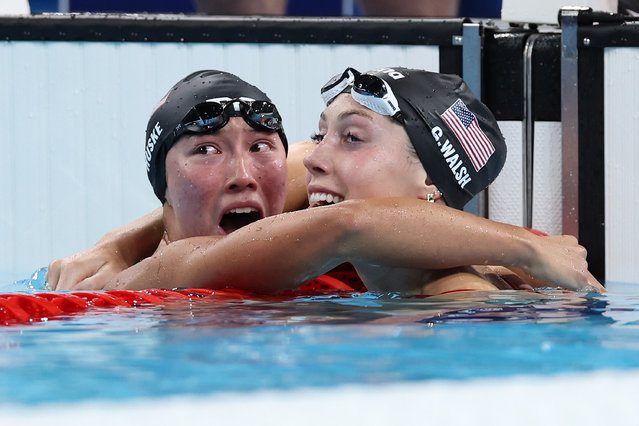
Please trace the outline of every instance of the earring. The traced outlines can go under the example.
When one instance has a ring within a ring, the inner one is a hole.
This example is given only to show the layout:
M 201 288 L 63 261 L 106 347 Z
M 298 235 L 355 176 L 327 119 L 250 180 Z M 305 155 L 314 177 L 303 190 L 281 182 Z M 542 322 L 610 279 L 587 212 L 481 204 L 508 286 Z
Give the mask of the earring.
M 429 202 L 434 203 L 437 198 L 439 198 L 440 195 L 441 197 L 441 192 L 438 190 L 437 190 L 433 193 L 431 193 L 427 194 L 426 200 Z

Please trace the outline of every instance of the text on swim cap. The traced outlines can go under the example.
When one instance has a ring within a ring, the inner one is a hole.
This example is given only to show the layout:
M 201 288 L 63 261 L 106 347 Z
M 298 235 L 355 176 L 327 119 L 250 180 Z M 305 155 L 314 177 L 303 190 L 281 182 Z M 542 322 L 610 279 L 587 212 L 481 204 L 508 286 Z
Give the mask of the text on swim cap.
M 147 141 L 145 151 L 147 172 L 151 171 L 150 170 L 150 163 L 155 146 L 163 130 L 160 126 L 160 124 L 158 121 L 153 128 L 149 137 Z
M 465 166 L 462 166 L 463 162 L 459 157 L 459 154 L 456 153 L 455 149 L 447 138 L 443 144 L 440 140 L 443 135 L 443 131 L 439 126 L 435 126 L 431 131 L 432 135 L 436 142 L 442 154 L 458 184 L 462 188 L 472 180 Z
M 397 71 L 391 68 L 384 68 L 379 71 L 386 74 L 395 80 L 397 80 L 405 77 L 404 75 Z

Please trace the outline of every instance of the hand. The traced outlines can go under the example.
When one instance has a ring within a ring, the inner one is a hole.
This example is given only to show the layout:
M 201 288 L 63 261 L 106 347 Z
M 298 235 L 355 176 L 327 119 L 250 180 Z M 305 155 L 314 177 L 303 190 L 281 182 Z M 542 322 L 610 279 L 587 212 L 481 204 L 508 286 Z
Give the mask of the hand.
M 487 266 L 482 269 L 477 269 L 485 275 L 491 274 L 494 275 L 505 282 L 510 288 L 503 288 L 506 289 L 521 290 L 530 291 L 534 291 L 534 286 L 533 282 L 538 282 L 528 275 L 521 269 L 513 267 L 495 266 Z M 479 268 L 476 265 L 475 268 Z
M 88 249 L 62 259 L 56 260 L 50 263 L 46 276 L 46 280 L 51 290 L 101 289 L 116 275 L 129 266 L 114 246 L 110 244 L 98 244 Z
M 542 237 L 534 236 L 534 262 L 525 269 L 528 274 L 550 286 L 558 286 L 572 290 L 586 290 L 600 292 L 606 292 L 605 288 L 589 273 L 586 259 L 587 251 L 583 246 L 579 245 L 576 238 L 572 236 L 548 236 Z

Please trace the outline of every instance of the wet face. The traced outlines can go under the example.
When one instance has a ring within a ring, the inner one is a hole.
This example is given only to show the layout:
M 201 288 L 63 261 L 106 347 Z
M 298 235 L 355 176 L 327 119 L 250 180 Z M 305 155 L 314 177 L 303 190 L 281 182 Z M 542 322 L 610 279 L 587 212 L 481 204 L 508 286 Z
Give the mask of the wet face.
M 213 235 L 225 235 L 253 221 L 282 212 L 286 196 L 286 156 L 284 147 L 278 134 L 258 131 L 252 128 L 240 117 L 232 117 L 227 125 L 212 134 L 185 135 L 170 150 L 166 158 L 167 189 L 165 194 L 164 219 L 170 241 L 194 236 Z
M 314 206 L 333 203 L 348 199 L 383 197 L 408 197 L 423 198 L 426 178 L 426 174 L 419 160 L 413 151 L 410 141 L 403 127 L 389 117 L 375 113 L 356 102 L 347 94 L 341 94 L 321 114 L 316 148 L 304 161 L 307 171 L 307 187 L 310 205 Z

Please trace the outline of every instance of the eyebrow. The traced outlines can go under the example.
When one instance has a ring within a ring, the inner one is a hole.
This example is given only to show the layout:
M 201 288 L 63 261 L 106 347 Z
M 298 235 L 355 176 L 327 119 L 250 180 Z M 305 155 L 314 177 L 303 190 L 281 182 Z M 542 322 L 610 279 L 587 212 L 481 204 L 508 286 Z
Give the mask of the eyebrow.
M 364 111 L 357 109 L 353 109 L 351 110 L 347 110 L 342 112 L 337 116 L 337 120 L 342 120 L 350 116 L 355 115 L 360 116 L 369 120 L 372 121 L 373 119 L 372 115 L 371 115 L 365 111 Z M 327 119 L 323 111 L 320 115 L 320 119 L 321 119 L 325 121 Z
M 277 133 L 277 131 L 276 130 L 262 129 L 264 130 L 260 129 L 251 128 L 249 131 L 249 132 L 254 133 L 259 133 L 270 134 Z

